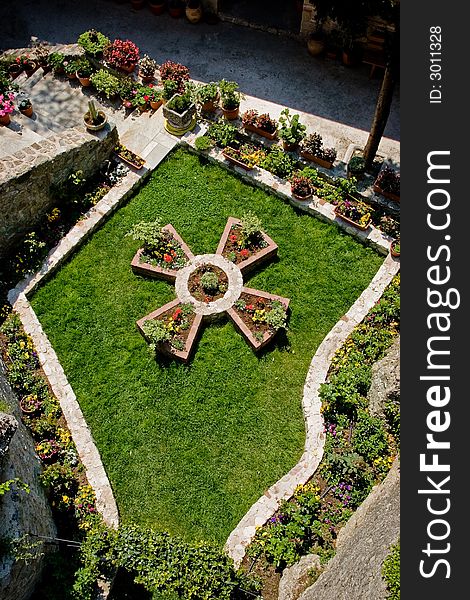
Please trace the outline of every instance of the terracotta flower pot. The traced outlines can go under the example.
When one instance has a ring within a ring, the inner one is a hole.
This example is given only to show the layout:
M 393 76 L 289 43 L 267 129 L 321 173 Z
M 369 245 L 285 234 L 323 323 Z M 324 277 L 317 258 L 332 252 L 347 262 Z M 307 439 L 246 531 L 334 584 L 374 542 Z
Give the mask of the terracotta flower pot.
M 168 9 L 168 11 L 171 17 L 175 18 L 179 18 L 183 15 L 184 9 L 184 7 L 183 6 L 179 7 L 174 6 L 176 7 L 169 6 Z
M 324 40 L 310 38 L 307 42 L 307 48 L 310 55 L 314 56 L 318 56 L 322 54 L 324 50 L 325 46 L 325 44 Z
M 296 199 L 300 201 L 306 201 L 311 199 L 313 194 L 313 192 L 311 192 L 308 194 L 304 196 L 296 193 L 291 189 L 292 196 Z
M 163 100 L 161 99 L 157 101 L 150 101 L 150 106 L 153 110 L 157 110 L 163 103 Z
M 164 13 L 166 6 L 165 2 L 149 2 L 149 7 L 151 12 L 156 15 L 160 15 Z
M 28 77 L 29 77 L 35 72 L 38 67 L 37 63 L 33 62 L 28 63 L 24 65 L 24 70 L 27 76 Z
M 201 20 L 202 16 L 202 10 L 200 4 L 198 7 L 194 8 L 186 7 L 186 17 L 190 23 L 197 23 Z
M 80 77 L 79 73 L 77 71 L 76 76 L 83 87 L 87 87 L 91 85 L 90 77 Z
M 138 10 L 143 8 L 145 4 L 145 0 L 131 0 L 131 4 L 133 9 Z
M 238 118 L 239 114 L 239 107 L 238 107 L 234 109 L 226 109 L 222 107 L 222 109 L 224 116 L 227 120 L 233 120 Z
M 282 142 L 283 149 L 286 151 L 291 152 L 297 150 L 299 146 L 299 143 L 292 143 L 294 144 L 289 143 L 284 140 Z
M 10 124 L 11 121 L 10 114 L 7 114 L 3 116 L 0 116 L 0 125 L 6 126 Z
M 15 63 L 13 63 L 9 66 L 8 70 L 11 78 L 14 79 L 19 76 L 22 71 L 23 70 L 21 66 Z
M 121 65 L 119 68 L 123 71 L 127 73 L 132 73 L 135 69 L 136 65 L 137 64 L 133 63 L 129 65 Z
M 89 112 L 85 113 L 84 118 L 84 122 L 87 129 L 91 131 L 98 131 L 104 128 L 107 122 L 107 118 L 104 112 L 100 110 L 99 109 L 98 114 L 102 118 L 102 122 L 96 125 L 91 122 L 90 120 L 90 116 Z
M 25 109 L 20 109 L 20 112 L 24 115 L 28 117 L 31 117 L 33 113 L 33 107 L 32 105 Z

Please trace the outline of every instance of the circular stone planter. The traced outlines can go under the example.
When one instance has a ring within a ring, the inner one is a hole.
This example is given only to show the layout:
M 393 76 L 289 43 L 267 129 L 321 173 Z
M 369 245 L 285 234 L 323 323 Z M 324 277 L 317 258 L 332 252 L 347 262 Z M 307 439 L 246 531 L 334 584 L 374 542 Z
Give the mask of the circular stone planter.
M 187 266 L 179 270 L 176 277 L 175 286 L 176 293 L 181 303 L 192 303 L 196 315 L 201 315 L 208 318 L 213 317 L 230 309 L 239 298 L 243 287 L 243 279 L 242 274 L 238 266 L 218 254 L 206 254 L 193 257 Z M 200 301 L 194 298 L 188 288 L 188 284 L 191 274 L 203 265 L 208 265 L 219 267 L 227 275 L 228 281 L 228 288 L 223 297 L 211 302 L 206 302 Z

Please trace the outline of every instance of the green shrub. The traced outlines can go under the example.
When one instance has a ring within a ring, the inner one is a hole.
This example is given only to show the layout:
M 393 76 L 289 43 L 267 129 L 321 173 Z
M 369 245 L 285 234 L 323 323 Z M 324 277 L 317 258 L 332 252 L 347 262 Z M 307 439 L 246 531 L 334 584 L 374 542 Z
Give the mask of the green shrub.
M 236 141 L 237 137 L 238 131 L 237 127 L 220 118 L 218 122 L 211 123 L 208 129 L 207 134 L 219 147 L 224 148 L 230 145 Z
M 205 291 L 212 292 L 217 292 L 219 285 L 217 276 L 214 272 L 208 271 L 201 276 L 200 282 Z
M 88 54 L 95 57 L 101 55 L 106 47 L 106 46 L 110 44 L 110 39 L 100 32 L 93 29 L 86 31 L 79 36 L 77 42 L 85 51 Z
M 59 70 L 63 68 L 63 66 L 65 59 L 66 58 L 64 54 L 60 52 L 52 52 L 47 58 L 47 63 L 49 67 L 51 67 L 54 72 L 56 72 Z
M 277 176 L 286 179 L 293 173 L 297 166 L 297 162 L 286 153 L 282 149 L 280 146 L 273 146 L 268 154 L 260 161 L 260 166 Z
M 353 156 L 350 160 L 348 164 L 348 169 L 351 173 L 361 175 L 365 172 L 365 160 L 361 157 L 357 156 Z
M 203 135 L 198 137 L 195 140 L 195 145 L 196 149 L 200 151 L 204 151 L 208 150 L 212 148 L 213 144 L 212 140 L 207 136 Z
M 100 93 L 101 93 L 109 99 L 118 94 L 120 90 L 120 80 L 115 76 L 109 73 L 105 69 L 100 69 L 92 75 L 90 79 L 92 84 L 96 89 Z
M 158 345 L 164 342 L 169 342 L 171 338 L 170 332 L 166 329 L 164 324 L 161 320 L 155 319 L 146 321 L 143 325 L 143 329 L 145 334 L 149 341 L 149 346 L 151 351 L 155 352 Z
M 400 600 L 400 540 L 398 543 L 390 548 L 390 553 L 383 563 L 382 574 L 387 586 L 388 595 L 387 600 Z
M 164 235 L 162 232 L 162 227 L 160 219 L 156 218 L 154 222 L 140 222 L 134 225 L 133 227 L 126 235 L 131 237 L 135 240 L 141 242 L 146 250 L 150 252 L 159 248 L 164 239 Z
M 352 440 L 353 446 L 356 452 L 364 457 L 368 463 L 372 463 L 374 459 L 388 454 L 388 448 L 387 435 L 382 420 L 376 417 L 372 417 L 365 410 L 359 410 L 358 417 L 354 429 Z

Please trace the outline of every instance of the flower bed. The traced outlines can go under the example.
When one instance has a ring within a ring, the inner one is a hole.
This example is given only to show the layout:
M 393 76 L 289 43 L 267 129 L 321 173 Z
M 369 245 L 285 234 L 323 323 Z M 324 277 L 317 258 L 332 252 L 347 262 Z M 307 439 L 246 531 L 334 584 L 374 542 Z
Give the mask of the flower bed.
M 158 220 L 153 223 L 141 223 L 135 226 L 128 235 L 132 235 L 134 239 L 142 241 L 145 245 L 137 251 L 131 263 L 133 271 L 137 273 L 166 279 L 170 281 L 174 281 L 177 271 L 185 266 L 187 262 L 193 255 L 175 229 L 169 224 L 162 228 Z
M 228 289 L 228 278 L 225 272 L 219 267 L 211 265 L 202 265 L 195 270 L 190 276 L 188 282 L 188 289 L 191 294 L 196 300 L 204 302 L 212 302 L 222 298 Z
M 202 317 L 196 314 L 191 304 L 182 304 L 176 299 L 138 321 L 136 326 L 147 341 L 152 352 L 162 352 L 170 356 L 175 356 L 184 362 L 188 361 Z
M 334 553 L 335 542 L 340 529 L 367 496 L 372 488 L 386 476 L 398 452 L 399 436 L 399 404 L 392 399 L 386 403 L 383 419 L 371 416 L 368 410 L 367 393 L 370 385 L 372 365 L 383 356 L 398 334 L 400 313 L 400 277 L 396 276 L 379 301 L 371 310 L 361 324 L 357 326 L 333 358 L 327 383 L 321 386 L 322 411 L 325 424 L 326 442 L 322 461 L 311 481 L 297 488 L 292 499 L 282 503 L 278 512 L 257 533 L 247 555 L 257 558 L 279 570 L 294 563 L 307 553 L 317 553 L 324 564 Z
M 248 288 L 243 288 L 240 298 L 228 312 L 236 327 L 250 344 L 257 352 L 266 346 L 280 329 L 286 329 L 287 315 L 287 311 L 289 304 L 289 299 L 269 294 Z
M 238 265 L 242 272 L 247 272 L 254 265 L 266 260 L 270 259 L 277 254 L 278 247 L 274 241 L 265 233 L 261 229 L 261 223 L 250 213 L 248 213 L 240 220 L 230 217 L 227 223 L 217 249 L 217 253 L 222 254 L 223 257 Z

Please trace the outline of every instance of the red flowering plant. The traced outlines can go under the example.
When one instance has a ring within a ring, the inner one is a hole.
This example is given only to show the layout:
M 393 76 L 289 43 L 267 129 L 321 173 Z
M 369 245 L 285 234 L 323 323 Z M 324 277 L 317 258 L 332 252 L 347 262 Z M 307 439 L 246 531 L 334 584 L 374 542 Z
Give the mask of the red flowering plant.
M 276 120 L 270 117 L 269 113 L 266 113 L 259 115 L 257 110 L 252 109 L 245 112 L 242 116 L 242 120 L 243 126 L 249 125 L 257 128 L 272 134 L 277 131 L 278 124 Z
M 185 266 L 187 262 L 186 256 L 180 244 L 173 236 L 170 232 L 161 227 L 161 222 L 157 218 L 154 222 L 148 223 L 144 222 L 138 223 L 133 227 L 127 235 L 139 241 L 143 244 L 142 253 L 140 259 L 142 262 L 168 269 L 179 269 Z
M 243 215 L 239 224 L 232 224 L 229 235 L 222 254 L 229 260 L 237 264 L 253 255 L 261 249 L 266 247 L 267 243 L 263 235 L 261 228 L 261 222 L 257 216 L 250 212 L 248 212 Z
M 12 113 L 14 109 L 14 105 L 13 102 L 15 97 L 12 92 L 8 92 L 4 94 L 0 94 L 0 117 L 8 115 Z
M 311 180 L 309 177 L 302 175 L 297 172 L 291 176 L 289 180 L 291 184 L 291 191 L 293 195 L 305 198 L 307 198 L 311 196 L 313 192 L 313 188 Z
M 14 62 L 22 68 L 24 68 L 31 63 L 31 58 L 29 54 L 25 54 L 16 57 Z
M 160 65 L 160 75 L 162 82 L 168 81 L 172 81 L 176 83 L 178 87 L 177 89 L 177 93 L 183 93 L 185 90 L 185 82 L 189 80 L 189 68 L 179 63 L 169 60 Z
M 107 46 L 104 51 L 104 57 L 106 62 L 110 65 L 119 68 L 129 68 L 134 65 L 136 65 L 139 59 L 139 48 L 132 42 L 128 40 L 115 39 L 112 43 Z
M 130 101 L 133 108 L 137 108 L 144 109 L 148 106 L 152 96 L 154 90 L 152 86 L 143 86 L 137 85 L 135 89 L 132 91 L 132 95 Z

